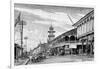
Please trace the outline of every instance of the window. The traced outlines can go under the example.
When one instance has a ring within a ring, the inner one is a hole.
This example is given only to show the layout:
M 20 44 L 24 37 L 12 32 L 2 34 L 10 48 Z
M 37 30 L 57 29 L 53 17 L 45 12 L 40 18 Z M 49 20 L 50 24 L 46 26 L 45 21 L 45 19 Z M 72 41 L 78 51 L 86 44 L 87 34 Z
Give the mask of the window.
M 90 21 L 92 22 L 92 31 L 94 31 L 94 20 Z
M 77 36 L 81 35 L 80 34 L 80 25 L 77 29 Z
M 87 22 L 86 25 L 86 32 L 89 32 L 89 22 Z
M 81 34 L 85 33 L 84 32 L 84 27 L 82 23 L 81 30 Z
M 89 18 L 87 18 L 87 23 L 89 20 Z
M 92 31 L 92 23 L 93 21 L 91 19 L 90 24 L 90 31 Z

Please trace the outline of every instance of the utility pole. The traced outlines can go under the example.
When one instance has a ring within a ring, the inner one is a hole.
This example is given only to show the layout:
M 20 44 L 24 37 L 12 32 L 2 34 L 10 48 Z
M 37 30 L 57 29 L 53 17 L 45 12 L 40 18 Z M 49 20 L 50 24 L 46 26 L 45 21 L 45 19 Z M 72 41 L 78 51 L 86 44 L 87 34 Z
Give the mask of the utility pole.
M 21 48 L 24 48 L 23 47 L 23 25 L 26 25 L 26 22 L 22 20 L 21 19 L 21 14 L 20 12 L 19 19 L 18 25 L 22 26 L 21 27 L 20 29 L 21 41 Z M 21 54 L 23 54 L 23 49 L 22 49 Z
M 27 24 L 22 20 L 21 20 L 19 24 L 20 26 L 21 24 L 21 32 L 20 30 L 21 38 L 21 48 L 23 48 L 23 30 L 23 26 Z M 22 55 L 23 53 L 23 49 L 22 50 Z
M 20 31 L 21 35 L 21 49 L 23 46 L 23 20 L 20 22 L 22 23 L 21 28 L 21 33 Z M 22 50 L 22 55 L 23 53 L 23 48 Z
M 21 51 L 21 56 L 23 53 L 23 25 L 26 25 L 26 22 L 21 19 L 21 12 L 20 12 L 16 20 L 15 21 L 14 27 L 17 28 L 15 27 L 19 25 L 20 27 L 20 34 L 21 42 L 21 46 L 22 50 Z

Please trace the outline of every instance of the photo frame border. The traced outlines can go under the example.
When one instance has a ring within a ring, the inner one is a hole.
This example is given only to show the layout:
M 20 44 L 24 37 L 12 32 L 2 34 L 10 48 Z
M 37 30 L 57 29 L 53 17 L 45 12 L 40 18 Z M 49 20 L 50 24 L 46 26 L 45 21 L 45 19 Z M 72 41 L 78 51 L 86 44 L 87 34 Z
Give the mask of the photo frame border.
M 41 2 L 27 1 L 20 1 L 22 2 L 18 1 L 20 2 L 11 0 L 10 3 L 10 68 L 12 69 L 21 68 L 19 69 L 24 68 L 29 68 L 27 67 L 32 68 L 36 66 L 34 65 L 23 65 L 19 66 L 21 65 L 17 66 L 14 66 L 14 3 L 19 3 L 23 4 L 21 3 L 26 4 L 31 4 L 44 5 L 48 5 L 53 6 L 51 5 L 59 6 L 63 6 L 76 7 L 83 7 L 90 8 L 94 8 L 95 11 L 96 6 L 94 5 L 83 5 L 79 4 L 81 5 L 77 4 L 72 4 L 58 3 L 51 3 L 47 2 L 41 3 L 43 2 L 39 3 Z M 86 63 L 88 64 L 90 62 L 76 62 L 72 63 L 71 61 L 71 64 L 75 64 Z M 41 66 L 41 64 L 38 65 Z M 95 12 L 94 15 L 95 17 Z M 95 24 L 95 19 L 94 22 Z M 94 44 L 95 46 L 95 41 Z M 95 25 L 93 26 L 95 27 Z M 95 28 L 94 29 L 95 32 Z M 45 65 L 44 63 L 43 65 Z M 51 65 L 50 63 L 49 65 Z M 94 35 L 95 37 L 95 34 Z M 95 54 L 94 55 L 95 57 Z M 55 62 L 55 64 L 56 64 L 56 63 Z M 61 62 L 61 64 L 62 64 L 62 63 Z

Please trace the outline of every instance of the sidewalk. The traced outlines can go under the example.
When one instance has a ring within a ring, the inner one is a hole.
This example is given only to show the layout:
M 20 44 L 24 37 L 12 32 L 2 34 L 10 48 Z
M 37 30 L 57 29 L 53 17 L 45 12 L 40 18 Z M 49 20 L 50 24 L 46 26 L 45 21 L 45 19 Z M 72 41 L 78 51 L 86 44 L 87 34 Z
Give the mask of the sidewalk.
M 17 66 L 18 65 L 25 65 L 28 61 L 30 59 L 18 59 L 20 60 L 15 60 L 15 64 L 13 64 Z

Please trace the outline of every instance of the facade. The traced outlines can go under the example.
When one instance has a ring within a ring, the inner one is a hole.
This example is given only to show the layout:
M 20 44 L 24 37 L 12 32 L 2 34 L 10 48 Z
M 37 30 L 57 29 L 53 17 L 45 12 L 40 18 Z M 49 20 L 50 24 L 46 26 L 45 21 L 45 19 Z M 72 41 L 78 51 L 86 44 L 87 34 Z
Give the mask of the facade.
M 53 39 L 49 44 L 50 49 L 50 53 L 53 55 L 57 55 L 64 54 L 62 55 L 66 54 L 66 49 L 67 51 L 68 49 L 67 53 L 68 52 L 71 54 L 83 54 L 87 55 L 90 54 L 94 54 L 94 50 L 93 52 L 94 46 L 94 10 L 92 11 L 87 14 L 72 26 L 76 27 L 75 28 L 68 31 Z
M 73 26 L 77 28 L 77 37 L 82 44 L 82 48 L 81 46 L 82 50 L 83 55 L 84 53 L 89 54 L 93 54 L 94 52 L 93 53 L 94 43 L 94 10 L 93 10 L 87 14 L 77 22 L 73 25 Z
M 51 41 L 49 45 L 50 47 L 50 55 L 61 55 L 70 54 L 74 54 L 75 53 L 76 55 L 75 49 L 76 51 L 77 45 L 76 44 L 78 43 L 76 35 L 77 33 L 76 27 L 75 29 L 72 29 L 60 35 Z
M 76 29 L 72 29 L 64 33 L 57 37 L 53 40 L 52 40 L 51 44 L 52 42 L 53 44 L 66 41 L 66 42 L 73 41 L 76 39 L 77 30 Z

